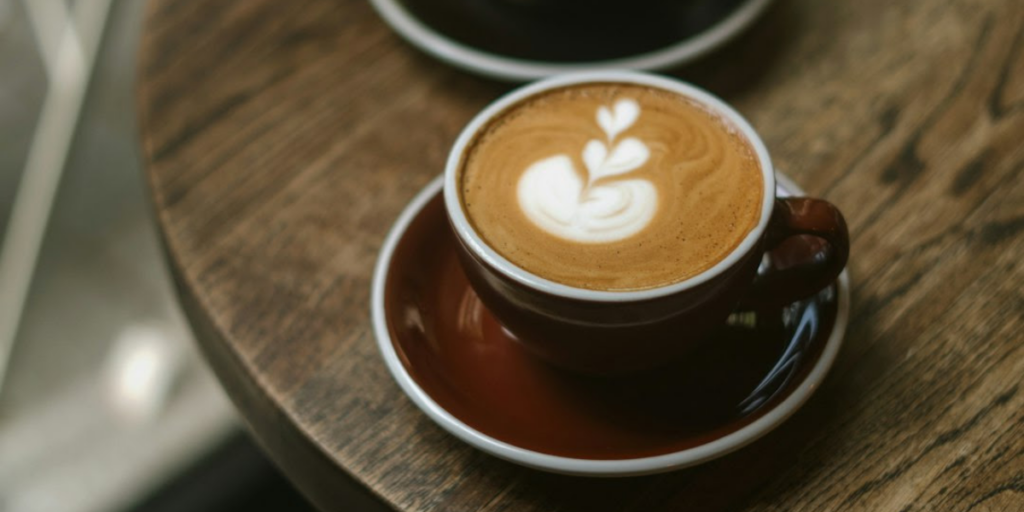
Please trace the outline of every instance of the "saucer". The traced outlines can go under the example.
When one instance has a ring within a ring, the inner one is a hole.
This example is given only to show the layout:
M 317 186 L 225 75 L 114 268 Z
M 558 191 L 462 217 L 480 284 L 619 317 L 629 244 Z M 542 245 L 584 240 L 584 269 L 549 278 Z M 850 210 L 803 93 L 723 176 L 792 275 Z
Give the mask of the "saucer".
M 771 0 L 696 0 L 688 2 L 666 1 L 647 8 L 648 14 L 625 17 L 617 13 L 576 11 L 539 12 L 546 4 L 469 0 L 371 0 L 379 15 L 404 39 L 434 57 L 465 70 L 501 80 L 524 81 L 585 69 L 607 69 L 658 70 L 689 63 L 723 45 L 752 24 L 765 10 Z
M 819 386 L 839 351 L 847 323 L 849 285 L 846 271 L 833 286 L 808 299 L 781 308 L 735 314 L 712 336 L 683 360 L 659 369 L 625 377 L 605 378 L 581 376 L 555 369 L 530 355 L 496 322 L 469 286 L 454 253 L 456 241 L 446 220 L 439 177 L 426 186 L 402 213 L 384 243 L 375 270 L 371 303 L 373 326 L 384 361 L 403 391 L 427 416 L 456 437 L 489 454 L 526 466 L 558 473 L 598 476 L 625 476 L 663 472 L 698 464 L 733 451 L 768 433 L 797 410 Z M 803 192 L 781 174 L 777 177 L 779 197 Z

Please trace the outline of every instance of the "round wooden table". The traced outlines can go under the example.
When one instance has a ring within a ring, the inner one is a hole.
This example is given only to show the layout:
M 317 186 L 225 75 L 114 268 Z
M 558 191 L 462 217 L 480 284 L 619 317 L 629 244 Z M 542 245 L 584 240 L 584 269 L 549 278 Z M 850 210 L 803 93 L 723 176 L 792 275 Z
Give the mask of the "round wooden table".
M 852 234 L 852 319 L 844 349 L 823 387 L 795 417 L 754 445 L 705 466 L 653 477 L 600 480 L 549 475 L 504 463 L 464 445 L 435 426 L 400 392 L 378 356 L 367 311 L 372 268 L 385 232 L 409 199 L 439 171 L 456 134 L 476 111 L 511 86 L 467 76 L 421 54 L 389 31 L 364 0 L 152 0 L 144 28 L 139 80 L 140 131 L 155 210 L 180 297 L 203 351 L 257 438 L 295 484 L 323 510 L 352 510 L 356 501 L 408 510 L 808 510 L 1024 510 L 1024 264 L 1024 13 L 1019 0 L 889 1 L 779 0 L 748 34 L 698 64 L 673 73 L 719 94 L 745 114 L 765 138 L 776 164 L 813 194 L 830 199 L 845 212 Z

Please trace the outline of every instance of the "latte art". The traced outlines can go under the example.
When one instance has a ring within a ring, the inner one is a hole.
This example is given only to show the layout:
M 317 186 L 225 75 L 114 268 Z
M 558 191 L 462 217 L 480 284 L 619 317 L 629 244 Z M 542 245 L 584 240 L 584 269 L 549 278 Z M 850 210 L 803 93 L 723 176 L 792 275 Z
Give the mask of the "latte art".
M 584 243 L 610 242 L 627 238 L 641 231 L 653 218 L 657 208 L 657 191 L 653 183 L 644 179 L 610 180 L 604 179 L 626 174 L 639 168 L 647 162 L 650 154 L 646 144 L 635 138 L 626 138 L 616 143 L 616 136 L 634 123 L 641 112 L 638 105 L 633 99 L 622 99 L 615 104 L 613 110 L 603 106 L 597 112 L 597 121 L 606 135 L 608 144 L 594 138 L 586 144 L 581 156 L 586 168 L 588 179 L 584 182 L 569 156 L 563 154 L 550 157 L 535 163 L 527 169 L 519 180 L 517 191 L 519 204 L 523 211 L 537 226 L 555 236 Z
M 646 289 L 678 282 L 712 267 L 736 248 L 759 221 L 763 195 L 763 177 L 753 149 L 720 117 L 679 93 L 640 85 L 592 83 L 544 91 L 507 108 L 479 130 L 463 152 L 459 173 L 460 200 L 468 220 L 483 241 L 511 263 L 544 278 L 576 287 L 609 291 Z

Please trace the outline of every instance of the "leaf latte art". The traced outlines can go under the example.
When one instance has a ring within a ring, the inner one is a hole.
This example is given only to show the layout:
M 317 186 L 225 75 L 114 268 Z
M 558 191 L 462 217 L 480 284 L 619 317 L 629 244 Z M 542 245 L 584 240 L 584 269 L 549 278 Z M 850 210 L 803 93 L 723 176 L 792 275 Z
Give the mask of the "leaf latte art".
M 542 229 L 556 236 L 585 243 L 608 242 L 627 238 L 641 231 L 653 219 L 657 206 L 657 190 L 650 181 L 644 179 L 604 180 L 610 177 L 626 174 L 639 168 L 647 162 L 650 154 L 648 148 L 636 138 L 625 138 L 612 146 L 610 151 L 605 143 L 596 139 L 589 140 L 582 152 L 582 159 L 586 167 L 588 180 L 584 182 L 569 156 L 562 154 L 544 159 L 530 166 L 520 178 L 517 190 L 519 203 L 525 214 Z M 616 103 L 613 110 L 603 107 L 598 110 L 597 119 L 610 144 L 615 143 L 615 136 L 631 126 L 637 120 L 640 110 L 636 102 L 630 99 L 622 99 Z
M 764 178 L 752 147 L 721 117 L 687 97 L 674 92 L 641 85 L 609 83 L 589 83 L 544 91 L 514 104 L 494 116 L 474 136 L 463 152 L 458 173 L 459 197 L 468 220 L 483 241 L 514 265 L 543 278 L 581 288 L 612 291 L 645 289 L 677 282 L 706 270 L 728 255 L 759 222 Z

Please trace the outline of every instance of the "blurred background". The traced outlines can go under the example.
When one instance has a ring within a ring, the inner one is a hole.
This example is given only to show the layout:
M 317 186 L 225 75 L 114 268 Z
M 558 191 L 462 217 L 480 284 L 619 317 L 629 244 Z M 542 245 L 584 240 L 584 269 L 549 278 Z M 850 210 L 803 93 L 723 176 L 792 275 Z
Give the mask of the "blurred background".
M 0 512 L 212 511 L 311 510 L 242 431 L 231 406 L 196 351 L 166 273 L 145 190 L 135 126 L 134 93 L 137 44 L 144 0 L 0 0 Z

